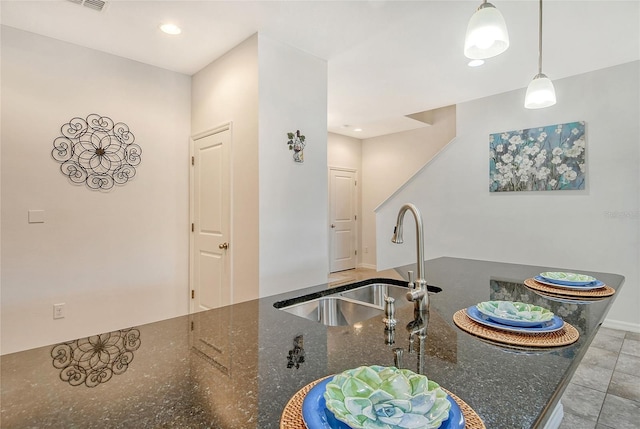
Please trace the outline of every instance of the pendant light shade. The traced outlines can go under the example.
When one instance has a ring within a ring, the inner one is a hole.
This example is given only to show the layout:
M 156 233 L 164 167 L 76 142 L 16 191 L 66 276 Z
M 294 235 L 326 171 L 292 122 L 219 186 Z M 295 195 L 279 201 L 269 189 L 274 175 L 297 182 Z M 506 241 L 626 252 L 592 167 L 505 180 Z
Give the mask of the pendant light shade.
M 544 108 L 556 104 L 556 96 L 554 87 L 552 81 L 544 74 L 541 73 L 536 75 L 530 83 L 527 88 L 525 99 L 525 108 L 532 109 Z
M 474 59 L 487 59 L 498 55 L 504 52 L 509 46 L 509 37 L 505 21 L 499 10 L 492 4 L 484 0 L 469 21 L 465 39 L 464 53 L 467 58 Z
M 552 82 L 546 75 L 542 73 L 542 0 L 539 0 L 539 45 L 538 68 L 538 73 L 528 85 L 525 97 L 524 107 L 528 109 L 536 109 L 548 107 L 556 104 L 556 96 L 554 87 Z

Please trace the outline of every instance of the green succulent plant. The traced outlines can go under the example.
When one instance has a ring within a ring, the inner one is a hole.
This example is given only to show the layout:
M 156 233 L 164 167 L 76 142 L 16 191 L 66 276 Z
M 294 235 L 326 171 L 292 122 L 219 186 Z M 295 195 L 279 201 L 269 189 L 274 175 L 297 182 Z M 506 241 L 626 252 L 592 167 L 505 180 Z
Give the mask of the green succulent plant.
M 409 370 L 392 367 L 374 366 L 362 366 L 336 375 L 327 385 L 324 395 L 326 406 L 338 419 L 354 429 L 425 429 L 438 428 L 448 417 L 451 405 L 444 390 L 436 383 L 430 380 L 426 376 L 417 374 Z
M 539 322 L 542 323 L 550 320 L 554 317 L 554 313 L 545 308 L 531 304 L 519 302 L 503 301 L 487 301 L 476 304 L 476 308 L 482 313 L 490 317 L 495 317 L 508 320 L 517 321 Z

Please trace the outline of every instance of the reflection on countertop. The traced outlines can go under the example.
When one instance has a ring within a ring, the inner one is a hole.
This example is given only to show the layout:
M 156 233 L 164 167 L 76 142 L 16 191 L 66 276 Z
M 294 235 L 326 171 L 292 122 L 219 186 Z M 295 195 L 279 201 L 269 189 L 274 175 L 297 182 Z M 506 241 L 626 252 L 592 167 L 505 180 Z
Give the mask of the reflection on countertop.
M 327 326 L 295 316 L 274 308 L 275 302 L 329 289 L 327 284 L 136 327 L 139 343 L 126 369 L 106 382 L 89 387 L 85 384 L 74 386 L 62 380 L 59 369 L 52 365 L 52 353 L 57 345 L 1 356 L 1 400 L 0 427 L 5 428 L 115 428 L 278 428 L 280 415 L 289 398 L 311 381 L 361 365 L 394 365 L 394 349 L 403 348 L 402 364 L 413 371 L 422 367 L 425 374 L 461 398 L 479 414 L 488 428 L 541 428 L 607 313 L 613 297 L 580 305 L 549 300 L 533 293 L 521 284 L 525 279 L 552 268 L 448 258 L 426 261 L 427 283 L 442 288 L 442 292 L 432 295 L 425 347 L 409 353 L 410 339 L 405 327 L 413 317 L 413 306 L 399 306 L 396 313 L 397 324 L 393 344 L 389 343 L 382 314 L 353 326 Z M 451 317 L 458 310 L 489 299 L 513 299 L 530 301 L 548 307 L 580 330 L 580 339 L 571 346 L 543 351 L 519 351 L 487 343 L 456 328 Z M 620 275 L 588 272 L 617 290 L 624 280 Z M 99 366 L 108 354 L 97 353 L 93 352 L 80 357 Z M 397 268 L 396 273 L 404 278 L 412 266 Z

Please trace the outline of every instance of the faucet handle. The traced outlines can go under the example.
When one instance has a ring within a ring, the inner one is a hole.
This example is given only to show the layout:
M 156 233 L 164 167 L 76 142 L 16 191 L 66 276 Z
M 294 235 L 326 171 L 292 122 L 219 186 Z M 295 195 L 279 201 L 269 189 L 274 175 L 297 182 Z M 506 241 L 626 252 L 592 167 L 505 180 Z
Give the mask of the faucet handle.
M 412 271 L 408 271 L 408 286 L 409 288 L 413 288 L 414 286 L 414 272 Z
M 383 321 L 387 326 L 392 327 L 396 325 L 395 312 L 395 299 L 389 296 L 385 296 L 385 307 L 384 305 L 385 316 L 383 319 Z

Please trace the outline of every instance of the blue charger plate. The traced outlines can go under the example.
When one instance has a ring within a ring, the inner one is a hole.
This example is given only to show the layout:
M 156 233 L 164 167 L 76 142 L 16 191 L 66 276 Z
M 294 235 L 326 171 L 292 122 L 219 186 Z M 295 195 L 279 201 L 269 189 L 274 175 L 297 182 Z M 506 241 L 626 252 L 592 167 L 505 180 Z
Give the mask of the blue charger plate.
M 326 402 L 324 398 L 324 393 L 327 385 L 334 377 L 329 377 L 316 384 L 307 394 L 302 405 L 302 414 L 303 420 L 308 429 L 351 429 L 349 426 L 335 418 L 332 412 L 326 408 Z M 465 425 L 464 417 L 459 406 L 448 394 L 447 398 L 451 404 L 448 419 L 443 422 L 439 429 L 464 429 Z
M 535 276 L 534 280 L 540 283 L 555 287 L 574 290 L 591 290 L 601 288 L 605 285 L 600 279 L 590 283 L 580 285 L 572 284 L 568 284 L 565 282 L 553 281 L 545 278 L 541 276 Z
M 502 324 L 494 321 L 479 311 L 475 305 L 474 305 L 467 308 L 466 313 L 471 319 L 481 324 L 491 327 L 507 331 L 522 333 L 541 333 L 554 332 L 561 329 L 564 325 L 564 321 L 556 315 L 549 321 L 538 326 L 530 327 L 520 327 Z
M 517 327 L 539 327 L 553 319 L 549 319 L 544 321 L 516 320 L 502 317 L 492 314 L 488 311 L 484 311 L 476 305 L 478 312 L 482 314 L 489 319 L 502 325 L 505 325 Z

